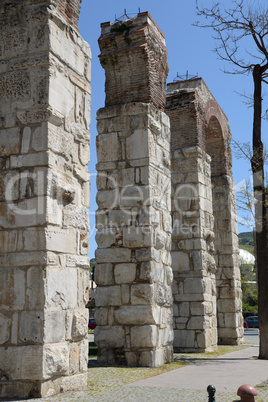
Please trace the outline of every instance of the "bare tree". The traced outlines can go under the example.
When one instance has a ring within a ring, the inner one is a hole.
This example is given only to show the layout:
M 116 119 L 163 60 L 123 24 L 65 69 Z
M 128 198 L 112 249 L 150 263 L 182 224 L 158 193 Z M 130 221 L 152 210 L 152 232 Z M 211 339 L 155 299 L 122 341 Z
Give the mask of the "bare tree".
M 253 184 L 255 203 L 256 256 L 258 276 L 258 295 L 259 317 L 260 340 L 259 359 L 268 359 L 268 220 L 267 193 L 264 180 L 264 149 L 261 134 L 262 112 L 262 85 L 268 83 L 268 6 L 260 5 L 254 7 L 244 0 L 234 0 L 231 9 L 224 9 L 219 2 L 208 8 L 201 8 L 196 0 L 197 14 L 205 19 L 205 23 L 196 22 L 196 26 L 214 29 L 217 46 L 215 50 L 219 58 L 230 63 L 232 69 L 224 72 L 235 74 L 252 74 L 254 91 L 253 100 L 253 128 L 251 166 L 253 175 Z

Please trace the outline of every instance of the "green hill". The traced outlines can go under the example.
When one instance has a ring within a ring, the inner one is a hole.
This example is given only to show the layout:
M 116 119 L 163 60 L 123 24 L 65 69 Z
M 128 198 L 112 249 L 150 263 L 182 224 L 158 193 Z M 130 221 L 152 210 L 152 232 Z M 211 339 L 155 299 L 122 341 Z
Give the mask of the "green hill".
M 253 232 L 243 232 L 238 235 L 239 241 L 239 248 L 243 249 L 253 254 L 254 254 L 254 245 Z

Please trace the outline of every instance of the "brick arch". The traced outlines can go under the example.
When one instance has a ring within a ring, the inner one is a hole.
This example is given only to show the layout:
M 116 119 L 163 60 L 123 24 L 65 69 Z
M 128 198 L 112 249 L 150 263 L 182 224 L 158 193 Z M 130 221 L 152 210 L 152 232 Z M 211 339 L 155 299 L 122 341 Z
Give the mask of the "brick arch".
M 205 146 L 205 150 L 210 156 L 212 158 L 211 163 L 211 176 L 231 175 L 232 158 L 231 154 L 230 141 L 231 135 L 228 121 L 223 113 L 221 109 L 215 100 L 209 100 L 206 105 L 205 112 L 205 137 L 204 142 Z

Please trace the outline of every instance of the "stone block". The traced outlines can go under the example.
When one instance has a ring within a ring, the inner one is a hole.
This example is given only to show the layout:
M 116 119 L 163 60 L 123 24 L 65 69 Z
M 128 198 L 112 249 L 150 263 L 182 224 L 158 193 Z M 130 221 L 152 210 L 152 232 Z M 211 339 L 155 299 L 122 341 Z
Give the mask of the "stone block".
M 141 280 L 145 280 L 150 282 L 151 283 L 152 283 L 156 275 L 155 276 L 155 271 L 156 271 L 154 263 L 151 261 L 146 261 L 148 262 L 143 262 L 140 267 L 140 274 L 139 276 Z
M 7 316 L 4 315 L 0 313 L 0 345 L 4 344 L 6 342 L 10 339 L 11 333 L 11 319 Z
M 176 251 L 172 251 L 171 254 L 172 264 L 172 268 L 174 272 L 186 272 L 190 270 L 191 269 L 190 265 L 190 261 L 189 254 L 184 252 Z
M 131 283 L 135 281 L 136 275 L 136 264 L 132 263 L 127 263 L 125 264 L 119 264 L 115 265 L 114 272 L 115 283 L 120 284 Z
M 228 328 L 237 328 L 239 326 L 238 321 L 238 314 L 236 313 L 226 313 L 225 316 L 225 327 Z
M 124 347 L 125 341 L 125 331 L 123 327 L 114 325 L 115 326 L 102 327 L 104 326 L 97 326 L 94 332 L 94 338 L 95 342 L 99 348 L 120 348 Z
M 108 287 L 97 287 L 95 296 L 96 304 L 98 307 L 105 306 L 120 306 L 122 302 L 121 299 L 121 291 L 120 286 L 110 286 Z
M 137 348 L 156 347 L 157 345 L 157 334 L 158 336 L 157 326 L 153 325 L 145 325 L 141 326 L 135 326 L 131 327 L 130 331 L 131 343 L 131 347 L 133 348 Z
M 20 155 L 17 156 L 11 155 L 10 160 L 10 167 L 12 168 L 33 167 L 42 166 L 46 166 L 48 163 L 48 156 L 46 152 L 40 152 L 38 153 L 34 153 L 30 154 Z
M 42 367 L 43 347 L 40 345 L 37 346 L 30 345 L 26 346 L 22 346 L 3 347 L 0 348 L 0 369 L 5 373 L 9 373 L 10 378 L 14 381 L 19 380 L 19 381 L 28 380 L 33 381 L 42 379 Z
M 218 299 L 217 308 L 218 312 L 227 313 L 235 313 L 237 310 L 236 300 L 230 299 L 220 299 L 219 301 Z
M 124 228 L 123 229 L 123 246 L 126 247 L 132 248 L 145 247 L 149 247 L 153 245 L 153 241 L 152 230 L 150 227 L 137 227 L 132 226 Z
M 31 146 L 33 150 L 39 152 L 47 150 L 48 144 L 48 128 L 47 123 L 42 123 L 40 126 L 33 129 L 32 133 L 31 142 Z
M 29 251 L 46 250 L 46 234 L 43 228 L 39 229 L 40 228 L 36 228 L 31 229 L 26 229 L 23 234 L 24 242 L 24 249 L 25 251 Z
M 59 307 L 63 309 L 74 308 L 77 306 L 77 289 L 78 285 L 77 280 L 77 270 L 74 268 L 67 268 L 63 269 L 50 267 L 52 268 L 47 269 L 47 278 L 45 290 L 46 300 L 45 306 L 48 308 L 59 308 Z
M 80 207 L 73 205 L 67 205 L 63 210 L 63 225 L 67 227 L 79 228 L 80 229 L 84 230 L 89 231 L 89 219 L 88 215 L 87 208 L 79 206 Z
M 235 328 L 219 328 L 218 331 L 218 335 L 219 339 L 226 339 L 227 341 L 228 337 L 230 340 L 231 338 L 234 343 L 235 344 L 238 337 L 239 337 L 239 329 Z M 241 337 L 243 335 L 241 334 L 240 334 Z M 241 328 L 242 330 L 243 332 L 243 328 Z M 229 343 L 230 342 L 226 343 L 229 344 Z
M 206 326 L 205 317 L 201 316 L 202 317 L 197 316 L 199 317 L 191 317 L 188 322 L 187 325 L 187 329 L 201 330 L 205 328 L 206 328 Z
M 108 263 L 102 264 L 98 263 L 96 266 L 95 271 L 95 281 L 98 286 L 101 286 L 110 285 L 114 283 L 113 276 L 113 268 L 112 264 Z
M 159 339 L 158 343 L 158 347 L 160 347 L 160 348 L 167 345 L 171 345 L 173 341 L 174 337 L 172 325 L 170 326 L 168 326 L 164 329 L 159 330 L 159 335 L 158 339 Z
M 152 255 L 152 249 L 150 248 L 140 248 L 135 251 L 135 256 L 137 260 L 141 262 L 144 261 L 146 262 L 151 259 Z M 146 271 L 149 269 L 147 268 L 144 270 Z
M 6 73 L 1 75 L 0 82 L 1 93 L 0 94 L 0 102 L 14 101 L 18 99 L 26 101 L 30 96 L 30 79 L 29 74 L 27 70 L 22 70 L 20 71 L 15 71 Z
M 160 249 L 164 248 L 167 242 L 167 233 L 163 231 L 159 230 L 155 230 L 155 240 L 154 245 L 156 249 Z
M 131 304 L 134 305 L 144 305 L 151 304 L 153 303 L 154 293 L 154 287 L 153 285 L 145 284 L 137 284 L 131 286 Z
M 104 162 L 117 161 L 121 159 L 120 140 L 119 142 L 118 134 L 115 132 L 107 134 L 105 134 L 97 135 L 96 140 L 97 152 L 98 162 Z
M 87 335 L 83 340 L 79 342 L 79 367 L 80 373 L 82 372 L 87 373 L 88 369 L 88 351 L 89 345 L 87 337 Z
M 209 347 L 209 352 L 210 351 L 214 351 L 210 349 L 210 348 L 216 346 L 216 343 L 213 343 L 211 333 L 210 329 L 209 331 L 204 331 L 201 333 L 197 334 L 197 347 L 202 350 L 207 350 L 207 352 Z
M 141 210 L 143 211 L 139 211 L 138 218 L 138 224 L 141 226 L 147 226 L 149 225 L 153 227 L 158 227 L 160 224 L 160 215 L 159 211 L 157 211 L 152 207 L 146 207 L 148 208 Z
M 29 311 L 23 311 L 20 315 L 20 321 L 19 338 L 21 342 L 30 342 L 34 344 L 37 343 L 42 343 L 44 339 L 44 316 L 43 312 L 33 311 L 27 312 Z
M 0 307 L 2 311 L 23 310 L 25 307 L 25 293 L 26 287 L 25 272 L 20 269 L 0 269 L 0 275 L 1 279 L 0 284 Z
M 79 371 L 79 348 L 77 343 L 73 343 L 70 345 L 69 360 L 69 372 L 71 376 Z
M 90 207 L 90 181 L 89 181 L 82 183 L 82 188 L 81 201 L 84 207 L 88 208 Z
M 77 250 L 77 234 L 75 229 L 61 229 L 57 228 L 52 229 L 52 228 L 46 230 L 46 249 L 51 251 L 64 252 L 71 254 L 76 254 Z
M 160 283 L 159 282 L 156 286 L 156 293 L 155 297 L 157 304 L 167 306 L 172 306 L 173 300 L 172 291 L 170 287 Z
M 43 348 L 43 378 L 48 379 L 55 376 L 63 376 L 69 374 L 69 349 L 67 343 L 56 343 L 52 344 L 46 344 Z
M 205 283 L 204 279 L 200 278 L 186 278 L 184 281 L 184 293 L 187 294 L 204 293 L 205 289 Z
M 119 228 L 123 226 L 130 226 L 132 221 L 132 214 L 131 210 L 125 210 L 113 210 L 109 211 L 109 226 L 112 228 Z
M 99 229 L 96 233 L 95 239 L 97 243 L 99 248 L 108 248 L 115 244 L 116 242 L 116 229 L 114 228 L 106 228 L 104 229 Z
M 65 323 L 66 313 L 63 309 L 59 311 L 45 311 L 44 318 L 44 342 L 47 343 L 57 343 L 63 341 L 65 337 Z
M 182 348 L 186 348 L 193 349 L 195 346 L 195 331 L 191 330 L 174 330 L 174 340 L 173 344 L 174 348 L 178 348 L 178 349 Z
M 61 382 L 61 392 L 65 393 L 71 391 L 78 391 L 83 390 L 87 388 L 87 374 L 85 373 L 82 373 L 70 376 L 62 377 Z
M 121 285 L 121 291 L 122 303 L 123 305 L 131 303 L 130 302 L 130 286 L 128 285 Z
M 145 158 L 149 156 L 149 145 L 148 134 L 149 136 L 148 130 L 136 129 L 133 134 L 129 136 L 126 140 L 126 158 L 130 160 L 135 159 Z
M 96 201 L 100 209 L 107 209 L 111 210 L 115 208 L 119 205 L 119 193 L 118 189 L 113 189 L 115 190 L 109 190 L 99 191 L 97 194 Z
M 139 365 L 142 367 L 155 367 L 159 364 L 156 364 L 155 357 L 155 355 L 156 351 L 144 351 L 140 354 Z M 161 362 L 159 365 L 163 364 L 160 359 L 160 363 Z
M 219 266 L 222 267 L 232 267 L 236 264 L 234 264 L 234 259 L 233 255 L 219 255 Z
M 85 337 L 88 331 L 88 309 L 85 308 L 80 310 L 75 310 L 73 315 L 72 330 L 72 339 L 81 338 Z
M 152 201 L 153 201 L 151 196 L 149 186 L 141 186 L 135 185 L 137 186 L 124 187 L 121 192 L 120 205 L 122 209 L 135 207 L 148 206 L 152 205 Z M 115 205 L 117 204 L 112 204 Z
M 95 253 L 96 258 L 98 262 L 99 263 L 112 263 L 129 262 L 131 259 L 131 251 L 130 249 L 118 248 L 115 248 L 111 249 L 97 249 Z
M 161 311 L 159 306 L 123 306 L 115 311 L 115 319 L 116 323 L 123 325 L 132 325 L 161 324 Z
M 206 303 L 202 303 L 192 302 L 191 304 L 190 302 L 190 307 L 191 315 L 198 316 L 203 316 L 208 312 L 206 308 Z
M 97 323 L 97 325 L 99 325 L 103 326 L 107 325 L 108 317 L 108 308 L 98 308 L 95 313 L 95 319 Z
M 0 175 L 0 200 L 6 202 L 8 202 L 18 200 L 19 196 L 19 188 L 20 176 L 18 172 L 2 171 Z
M 190 310 L 189 308 L 189 304 L 191 304 L 187 302 L 183 302 L 178 305 L 179 310 L 179 314 L 178 315 L 182 317 L 189 317 Z

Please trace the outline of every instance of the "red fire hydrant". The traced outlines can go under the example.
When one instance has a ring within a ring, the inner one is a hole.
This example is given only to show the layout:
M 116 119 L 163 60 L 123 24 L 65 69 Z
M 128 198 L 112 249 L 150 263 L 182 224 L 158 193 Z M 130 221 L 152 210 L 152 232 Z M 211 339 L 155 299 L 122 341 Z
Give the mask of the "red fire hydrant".
M 247 384 L 243 384 L 245 385 L 242 385 L 238 388 L 237 395 L 241 397 L 241 401 L 246 402 L 254 402 L 255 400 L 254 396 L 257 396 L 257 390 L 252 386 Z

